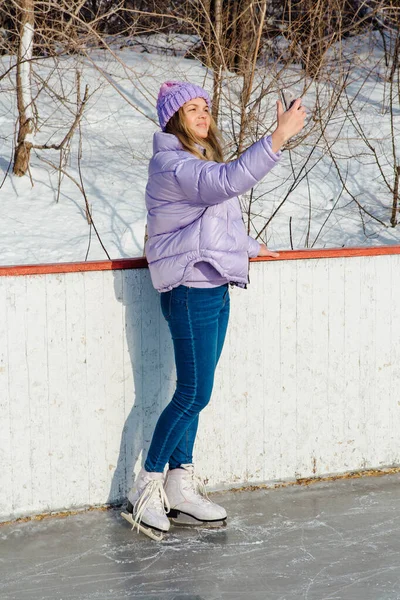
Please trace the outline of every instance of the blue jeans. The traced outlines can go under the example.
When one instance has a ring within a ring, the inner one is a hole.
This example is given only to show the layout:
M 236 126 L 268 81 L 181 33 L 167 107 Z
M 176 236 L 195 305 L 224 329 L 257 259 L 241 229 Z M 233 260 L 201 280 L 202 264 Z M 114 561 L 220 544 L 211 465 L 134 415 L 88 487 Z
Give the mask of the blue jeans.
M 198 426 L 199 413 L 209 402 L 213 387 L 215 370 L 223 347 L 229 318 L 229 291 L 228 284 L 213 288 L 191 288 L 183 285 L 161 294 L 161 306 L 163 314 L 168 323 L 174 346 L 177 381 L 177 386 L 172 399 L 162 413 L 156 425 L 144 468 L 151 472 L 162 472 L 168 462 L 170 469 L 178 468 L 181 464 L 193 463 L 193 448 Z

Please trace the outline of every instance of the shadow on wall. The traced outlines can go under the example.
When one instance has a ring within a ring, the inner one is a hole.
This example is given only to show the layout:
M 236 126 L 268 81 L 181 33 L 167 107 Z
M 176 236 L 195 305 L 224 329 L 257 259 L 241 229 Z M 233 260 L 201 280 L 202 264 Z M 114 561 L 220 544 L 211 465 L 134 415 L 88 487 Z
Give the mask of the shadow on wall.
M 176 378 L 172 343 L 169 331 L 160 309 L 160 295 L 153 287 L 148 269 L 114 271 L 114 288 L 117 299 L 125 305 L 124 340 L 123 373 L 124 381 L 125 423 L 121 433 L 120 450 L 109 493 L 108 502 L 113 504 L 123 502 L 134 480 L 134 469 L 136 474 L 144 464 L 155 426 L 159 416 L 166 405 L 171 400 Z

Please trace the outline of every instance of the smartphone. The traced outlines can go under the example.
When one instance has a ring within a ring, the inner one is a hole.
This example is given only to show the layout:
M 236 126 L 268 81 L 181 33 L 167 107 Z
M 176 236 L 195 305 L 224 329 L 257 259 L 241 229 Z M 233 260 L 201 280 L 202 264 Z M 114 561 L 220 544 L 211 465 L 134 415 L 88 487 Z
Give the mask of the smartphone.
M 296 99 L 296 98 L 293 92 L 292 92 L 288 89 L 281 89 L 280 91 L 282 99 L 282 101 L 286 111 L 290 109 L 293 105 Z

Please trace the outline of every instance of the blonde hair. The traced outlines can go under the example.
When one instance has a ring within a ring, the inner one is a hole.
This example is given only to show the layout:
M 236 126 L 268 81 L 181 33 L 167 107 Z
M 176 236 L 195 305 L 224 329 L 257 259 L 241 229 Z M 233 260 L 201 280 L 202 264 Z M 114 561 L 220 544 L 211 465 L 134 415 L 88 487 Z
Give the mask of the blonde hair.
M 181 107 L 171 118 L 164 129 L 168 133 L 174 134 L 180 141 L 184 149 L 193 154 L 198 158 L 204 160 L 208 160 L 218 162 L 224 162 L 221 135 L 215 122 L 210 113 L 210 126 L 208 132 L 207 138 L 198 138 L 188 128 L 185 121 L 183 107 Z M 204 153 L 198 148 L 199 144 L 204 149 Z

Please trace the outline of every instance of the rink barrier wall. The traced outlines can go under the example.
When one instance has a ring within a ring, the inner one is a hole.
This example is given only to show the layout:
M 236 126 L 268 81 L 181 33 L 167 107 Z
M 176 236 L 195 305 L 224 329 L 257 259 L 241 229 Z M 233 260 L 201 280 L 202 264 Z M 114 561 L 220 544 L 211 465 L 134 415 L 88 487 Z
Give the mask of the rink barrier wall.
M 400 246 L 281 252 L 278 259 L 252 259 L 248 290 L 231 289 L 231 318 L 226 343 L 217 372 L 212 400 L 201 416 L 195 458 L 198 469 L 213 490 L 265 482 L 294 480 L 365 469 L 400 465 L 400 312 L 397 305 L 400 294 Z M 144 258 L 94 262 L 0 267 L 0 501 L 0 522 L 28 515 L 122 501 L 147 452 L 155 422 L 172 395 L 175 379 L 172 347 L 166 323 L 160 313 L 158 293 L 153 289 Z

